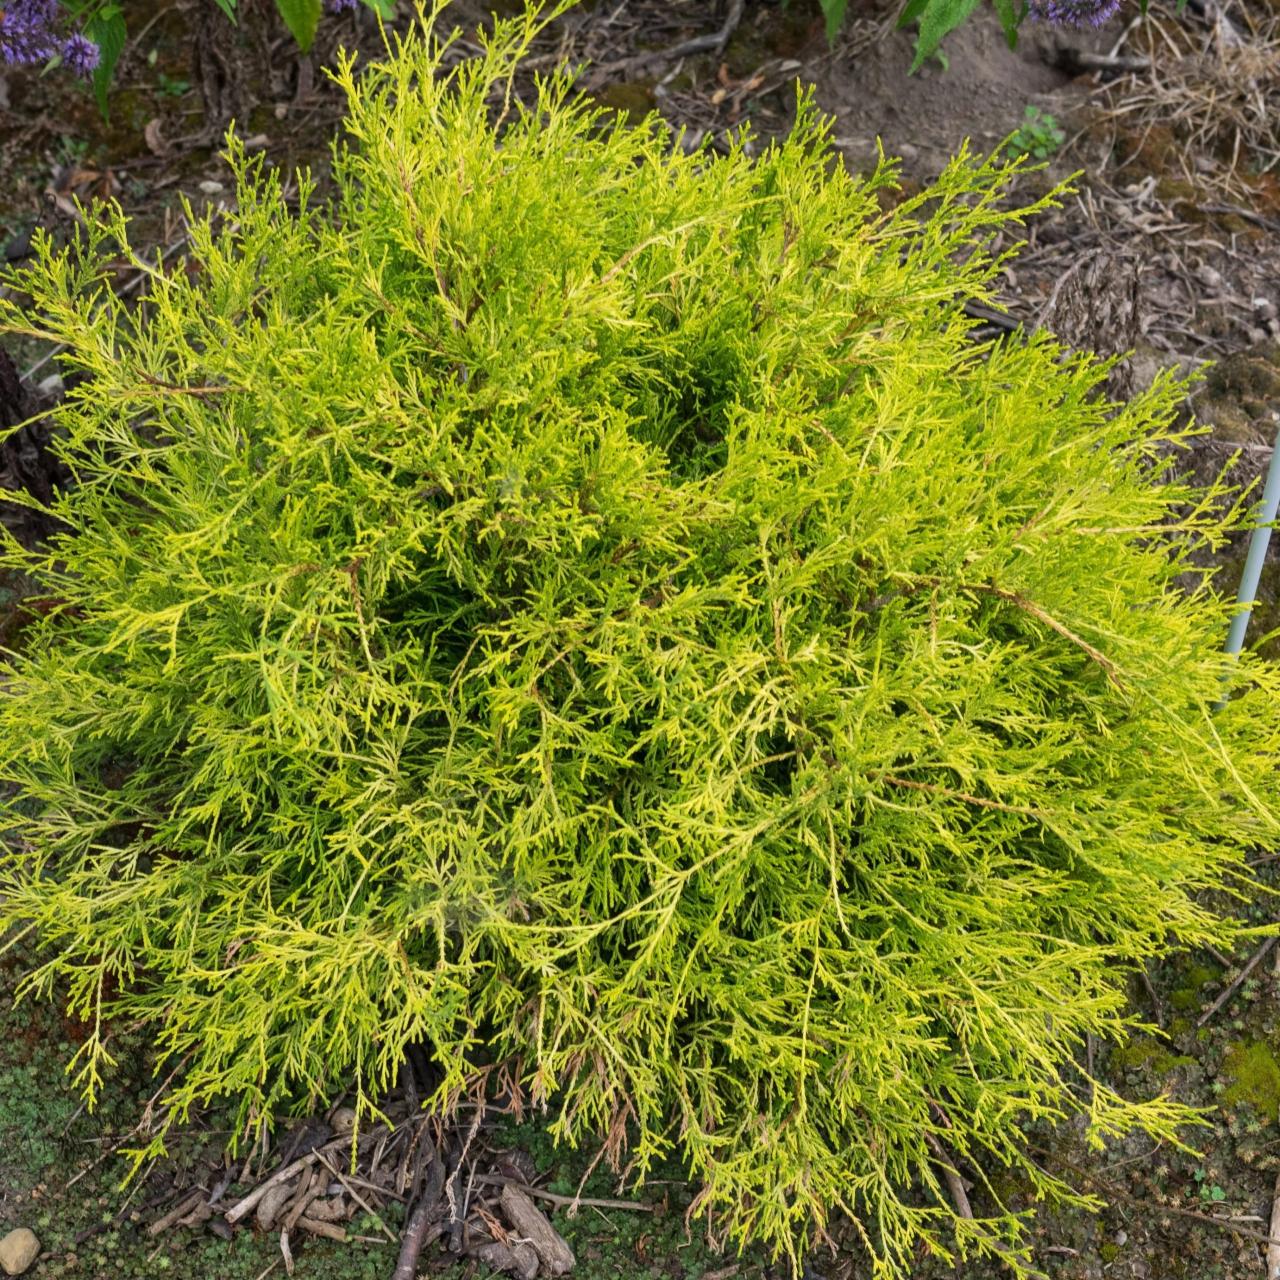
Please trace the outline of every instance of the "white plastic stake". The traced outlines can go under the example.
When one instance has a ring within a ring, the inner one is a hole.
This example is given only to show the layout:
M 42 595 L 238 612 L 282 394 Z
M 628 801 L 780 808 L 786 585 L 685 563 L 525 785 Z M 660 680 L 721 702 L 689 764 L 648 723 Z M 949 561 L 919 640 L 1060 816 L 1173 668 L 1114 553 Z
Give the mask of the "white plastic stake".
M 1256 600 L 1258 588 L 1271 536 L 1272 525 L 1280 508 L 1280 427 L 1278 427 L 1276 440 L 1270 460 L 1258 523 L 1253 530 L 1237 596 L 1237 611 L 1231 622 L 1226 644 L 1226 653 L 1231 656 L 1238 655 L 1242 649 L 1252 609 Z M 1218 703 L 1218 707 L 1225 705 L 1225 698 Z M 1273 415 L 1279 423 L 1280 415 Z

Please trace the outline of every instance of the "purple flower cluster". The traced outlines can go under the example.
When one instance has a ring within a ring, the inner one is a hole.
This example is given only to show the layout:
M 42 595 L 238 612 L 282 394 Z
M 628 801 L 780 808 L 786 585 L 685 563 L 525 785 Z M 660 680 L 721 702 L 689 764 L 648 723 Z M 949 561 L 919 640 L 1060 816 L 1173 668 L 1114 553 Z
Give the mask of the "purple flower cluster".
M 347 12 L 356 10 L 359 5 L 359 0 L 326 0 L 326 7 L 329 13 L 333 15 L 337 15 Z
M 1121 6 L 1121 0 L 1029 0 L 1029 10 L 1032 17 L 1053 25 L 1067 27 L 1101 27 L 1118 12 Z
M 60 55 L 64 65 L 81 77 L 89 75 L 98 64 L 99 47 L 82 34 L 76 33 L 66 36 L 61 35 L 57 0 L 7 0 L 0 9 L 0 62 L 18 66 L 40 64 Z
M 0 58 L 11 65 L 29 65 L 46 61 L 57 53 L 58 45 L 53 33 L 53 25 L 56 18 L 56 0 L 13 0 L 0 14 Z
M 98 65 L 100 54 L 99 46 L 80 33 L 74 33 L 66 40 L 62 48 L 62 61 L 76 75 L 83 78 L 89 76 Z

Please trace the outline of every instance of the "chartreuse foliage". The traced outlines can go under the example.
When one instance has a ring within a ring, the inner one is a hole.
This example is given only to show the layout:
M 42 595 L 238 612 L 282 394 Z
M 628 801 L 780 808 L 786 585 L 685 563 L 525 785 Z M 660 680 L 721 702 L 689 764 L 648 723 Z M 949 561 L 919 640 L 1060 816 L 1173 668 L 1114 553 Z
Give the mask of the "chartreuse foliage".
M 1126 1102 L 1070 1065 L 1084 1037 L 1124 1032 L 1124 975 L 1178 943 L 1229 942 L 1235 927 L 1201 905 L 1200 890 L 1238 882 L 1244 849 L 1276 834 L 1277 673 L 1258 660 L 1220 657 L 1226 609 L 1190 566 L 1191 551 L 1220 540 L 1241 515 L 1172 478 L 1166 461 L 1178 388 L 1168 380 L 1116 412 L 1094 394 L 1104 371 L 1039 336 L 1025 345 L 974 346 L 960 303 L 988 293 L 991 235 L 1021 213 L 1001 211 L 1007 170 L 962 155 L 931 190 L 881 213 L 893 166 L 857 180 L 827 163 L 824 126 L 804 101 L 793 138 L 756 159 L 673 150 L 658 123 L 626 129 L 582 104 L 559 75 L 522 104 L 509 80 L 536 24 L 501 23 L 482 57 L 457 62 L 432 34 L 406 42 L 362 79 L 341 66 L 351 109 L 333 208 L 286 200 L 277 176 L 231 144 L 240 208 L 233 225 L 193 217 L 191 270 L 153 268 L 146 302 L 130 313 L 105 286 L 128 232 L 119 212 L 96 213 L 73 251 L 43 243 L 23 283 L 39 320 L 0 302 L 0 322 L 68 343 L 63 365 L 88 374 L 58 413 L 78 483 L 54 505 L 68 529 L 45 551 L 6 550 L 62 603 L 32 624 L 0 697 L 1 779 L 14 786 L 0 925 L 26 925 L 44 950 L 29 991 L 68 990 L 74 1009 L 148 1025 L 169 1067 L 168 1118 L 229 1094 L 247 1127 L 355 1084 L 367 1115 L 411 1040 L 424 1039 L 445 1071 L 438 1105 L 500 1068 L 575 1142 L 605 1138 L 641 1172 L 662 1154 L 683 1153 L 719 1226 L 795 1251 L 841 1206 L 859 1223 L 882 1276 L 904 1275 L 920 1242 L 1018 1264 L 1021 1221 L 979 1190 L 974 1221 L 952 1210 L 941 1163 L 1016 1175 L 1051 1201 L 1072 1196 L 1024 1155 L 1019 1125 L 1084 1113 L 1097 1139 L 1138 1128 L 1169 1138 L 1187 1117 L 1169 1101 Z M 91 1097 L 110 1046 L 93 1034 L 73 1065 Z M 1236 696 L 1211 713 L 1228 675 Z

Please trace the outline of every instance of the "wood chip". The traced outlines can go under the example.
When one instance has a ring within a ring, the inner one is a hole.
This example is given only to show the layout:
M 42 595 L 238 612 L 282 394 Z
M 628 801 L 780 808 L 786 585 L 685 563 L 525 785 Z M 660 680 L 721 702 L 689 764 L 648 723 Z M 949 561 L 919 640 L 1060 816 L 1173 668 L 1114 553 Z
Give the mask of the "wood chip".
M 284 1213 L 283 1227 L 287 1230 L 292 1230 L 313 1201 L 323 1192 L 327 1181 L 327 1170 L 313 1169 L 309 1176 L 305 1175 L 300 1181 L 298 1189 Z
M 169 150 L 168 142 L 163 137 L 160 118 L 151 118 L 144 127 L 144 140 L 148 149 L 156 156 L 165 156 Z
M 528 1244 L 509 1246 L 493 1240 L 478 1247 L 474 1255 L 490 1269 L 517 1276 L 519 1280 L 536 1280 L 539 1268 L 539 1254 Z
M 364 1209 L 377 1223 L 392 1244 L 397 1242 L 397 1237 L 385 1223 L 378 1212 L 355 1188 L 352 1182 L 360 1179 L 349 1179 L 321 1154 L 320 1159 L 328 1171 L 336 1177 L 340 1186 L 355 1204 L 345 1211 L 345 1216 L 349 1217 L 354 1216 L 354 1205 Z M 381 1194 L 394 1194 L 389 1191 Z
M 501 1206 L 505 1215 L 519 1234 L 534 1248 L 541 1262 L 551 1276 L 561 1276 L 570 1272 L 575 1264 L 575 1256 L 567 1243 L 524 1191 L 512 1185 L 505 1185 L 501 1193 Z
M 229 1224 L 234 1225 L 254 1209 L 272 1187 L 290 1180 L 316 1162 L 320 1151 L 326 1152 L 337 1149 L 347 1144 L 347 1139 L 338 1139 L 283 1167 L 229 1209 L 224 1216 Z
M 348 1207 L 343 1197 L 339 1195 L 330 1197 L 315 1199 L 307 1206 L 306 1215 L 313 1220 L 334 1222 L 344 1220 L 349 1214 Z
M 154 1237 L 159 1235 L 190 1213 L 205 1199 L 206 1193 L 202 1188 L 194 1188 L 180 1201 L 176 1207 L 148 1227 L 148 1234 Z
M 215 1210 L 213 1206 L 202 1200 L 195 1208 L 178 1220 L 178 1225 L 182 1227 L 192 1227 L 200 1225 L 214 1217 Z
M 298 1219 L 298 1227 L 312 1234 L 323 1236 L 341 1243 L 345 1243 L 347 1234 L 344 1228 L 334 1223 L 312 1218 L 305 1215 Z
M 296 1187 L 291 1183 L 282 1182 L 268 1188 L 256 1206 L 255 1217 L 258 1226 L 264 1231 L 272 1230 L 296 1191 Z

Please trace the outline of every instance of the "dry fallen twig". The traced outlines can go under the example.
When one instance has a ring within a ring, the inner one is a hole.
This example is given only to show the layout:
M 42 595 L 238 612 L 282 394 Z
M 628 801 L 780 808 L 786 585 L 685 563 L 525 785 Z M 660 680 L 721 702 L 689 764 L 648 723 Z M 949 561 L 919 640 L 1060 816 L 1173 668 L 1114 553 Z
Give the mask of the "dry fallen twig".
M 501 1189 L 501 1207 L 518 1233 L 531 1245 L 543 1266 L 552 1277 L 567 1275 L 573 1268 L 576 1260 L 572 1249 L 533 1203 L 526 1190 L 509 1183 Z
M 342 1185 L 355 1203 L 368 1213 L 392 1243 L 396 1243 L 396 1237 L 380 1216 L 355 1189 L 353 1182 L 358 1182 L 362 1185 L 385 1194 L 391 1194 L 358 1179 L 351 1179 L 330 1163 L 324 1155 L 320 1155 L 319 1159 L 324 1166 Z
M 207 1192 L 203 1187 L 197 1187 L 188 1192 L 178 1203 L 175 1207 L 148 1227 L 148 1235 L 157 1236 L 172 1226 L 180 1219 L 190 1212 L 206 1199 Z
M 343 1137 L 334 1140 L 281 1168 L 223 1214 L 228 1224 L 233 1225 L 255 1209 L 264 1196 L 274 1187 L 289 1180 L 316 1162 L 321 1152 L 328 1152 L 349 1144 L 349 1137 Z
M 1278 1174 L 1273 1197 L 1273 1202 L 1269 1228 L 1270 1241 L 1267 1246 L 1265 1262 L 1265 1280 L 1278 1280 L 1280 1276 L 1280 1174 Z
M 515 1186 L 530 1196 L 544 1200 L 559 1207 L 577 1206 L 650 1213 L 655 1212 L 656 1206 L 640 1202 L 616 1199 L 570 1196 L 552 1192 L 499 1175 L 477 1175 L 477 1183 L 494 1186 Z
M 391 1280 L 415 1280 L 418 1261 L 431 1219 L 440 1205 L 444 1184 L 445 1172 L 444 1165 L 434 1142 L 423 1132 L 420 1139 L 427 1154 L 428 1173 L 425 1184 L 412 1209 L 403 1235 L 400 1254 Z
M 1137 1207 L 1145 1208 L 1157 1215 L 1172 1215 L 1215 1225 L 1240 1237 L 1271 1245 L 1280 1245 L 1280 1238 L 1273 1233 L 1250 1229 L 1227 1219 L 1165 1203 L 1156 1205 L 1128 1193 L 1118 1186 L 1067 1159 L 1057 1152 L 1050 1152 L 1041 1147 L 1033 1147 L 1032 1150 L 1042 1157 L 1057 1163 L 1076 1176 L 1084 1179 L 1095 1187 L 1110 1200 L 1121 1201 Z
M 1278 939 L 1274 936 L 1267 939 L 1264 943 L 1254 954 L 1236 977 L 1218 996 L 1196 1023 L 1197 1030 L 1202 1027 L 1227 1003 L 1254 969 L 1275 945 Z
M 720 29 L 716 32 L 684 40 L 668 48 L 638 53 L 615 67 L 606 68 L 611 70 L 624 68 L 633 69 L 656 61 L 673 61 L 681 58 L 710 53 L 719 58 L 741 21 L 745 7 L 745 0 L 732 0 L 728 14 Z

